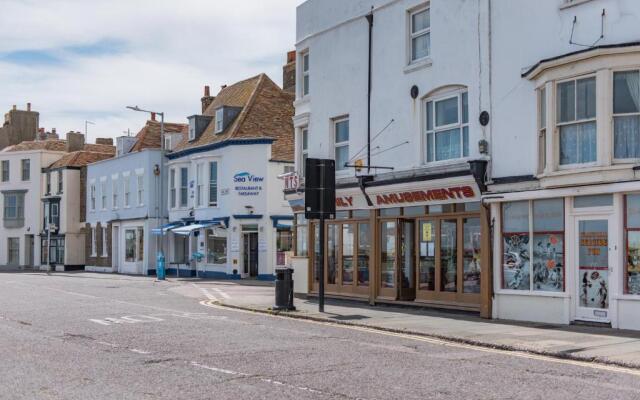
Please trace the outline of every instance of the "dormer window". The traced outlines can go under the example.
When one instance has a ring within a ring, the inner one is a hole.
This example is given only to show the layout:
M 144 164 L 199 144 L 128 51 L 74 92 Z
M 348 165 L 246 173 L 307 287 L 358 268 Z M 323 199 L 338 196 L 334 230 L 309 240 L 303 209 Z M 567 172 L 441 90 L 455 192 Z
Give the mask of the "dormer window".
M 189 141 L 191 141 L 195 140 L 196 136 L 196 133 L 195 124 L 191 123 L 189 126 Z
M 221 107 L 215 111 L 215 133 L 221 133 L 224 129 L 224 109 L 225 108 Z

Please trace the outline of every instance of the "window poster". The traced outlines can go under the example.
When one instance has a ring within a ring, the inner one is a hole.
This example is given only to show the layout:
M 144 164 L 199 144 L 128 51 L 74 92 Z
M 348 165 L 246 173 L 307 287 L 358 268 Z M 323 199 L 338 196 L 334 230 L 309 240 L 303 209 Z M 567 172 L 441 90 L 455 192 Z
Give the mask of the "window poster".
M 580 221 L 579 226 L 579 269 L 580 303 L 580 307 L 590 308 L 607 309 L 609 304 L 608 293 L 608 225 L 606 220 L 596 220 L 592 221 Z
M 564 292 L 564 239 L 563 234 L 558 234 L 553 233 L 549 234 L 535 234 L 533 242 L 533 280 L 534 290 Z
M 529 233 L 503 233 L 503 240 L 504 251 L 503 258 L 503 284 L 505 289 L 522 290 L 529 290 L 530 286 L 530 267 L 529 244 Z
M 629 294 L 640 295 L 640 231 L 628 231 L 627 268 L 627 291 Z

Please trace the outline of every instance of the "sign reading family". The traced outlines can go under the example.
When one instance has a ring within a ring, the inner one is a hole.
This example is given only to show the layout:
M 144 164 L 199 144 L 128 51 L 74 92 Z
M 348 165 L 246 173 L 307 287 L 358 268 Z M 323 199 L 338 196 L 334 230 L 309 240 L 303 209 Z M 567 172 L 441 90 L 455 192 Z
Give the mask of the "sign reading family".
M 259 195 L 262 188 L 262 184 L 264 181 L 264 177 L 260 177 L 249 173 L 250 172 L 241 172 L 234 175 L 233 179 L 235 186 L 235 190 L 239 196 L 255 196 Z

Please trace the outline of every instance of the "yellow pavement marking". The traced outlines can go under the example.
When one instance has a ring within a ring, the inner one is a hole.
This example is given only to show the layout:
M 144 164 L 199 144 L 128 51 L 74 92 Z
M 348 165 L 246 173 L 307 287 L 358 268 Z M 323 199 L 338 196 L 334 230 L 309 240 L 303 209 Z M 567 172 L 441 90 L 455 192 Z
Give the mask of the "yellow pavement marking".
M 498 349 L 453 341 L 416 335 L 385 331 L 378 329 L 359 326 L 341 324 L 330 321 L 320 321 L 301 318 L 297 318 L 229 307 L 213 303 L 209 301 L 201 301 L 200 304 L 208 307 L 237 312 L 291 320 L 320 325 L 328 325 L 335 327 L 357 331 L 418 341 L 426 343 L 490 353 L 554 363 L 583 367 L 611 372 L 628 374 L 640 377 L 640 370 L 618 366 L 602 364 L 592 362 L 566 359 L 530 353 L 523 351 Z

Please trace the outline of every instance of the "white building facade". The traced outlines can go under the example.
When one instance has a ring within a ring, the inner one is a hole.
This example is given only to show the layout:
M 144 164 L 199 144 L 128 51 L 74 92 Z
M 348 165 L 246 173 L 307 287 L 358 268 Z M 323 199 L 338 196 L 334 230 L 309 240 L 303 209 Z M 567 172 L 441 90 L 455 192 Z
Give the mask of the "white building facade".
M 567 324 L 579 321 L 595 322 L 626 329 L 640 329 L 640 188 L 638 166 L 640 156 L 640 3 L 629 0 L 558 1 L 539 2 L 493 2 L 491 12 L 491 59 L 492 151 L 491 182 L 484 201 L 490 205 L 493 224 L 494 284 L 493 316 L 497 318 Z
M 169 223 L 164 230 L 168 250 L 165 254 L 168 275 L 193 276 L 220 279 L 248 279 L 273 280 L 276 266 L 285 266 L 285 254 L 291 249 L 293 216 L 283 196 L 284 182 L 279 176 L 290 171 L 293 165 L 292 96 L 281 89 L 264 74 L 226 87 L 209 103 L 203 97 L 203 114 L 190 117 L 189 135 L 169 154 L 167 202 L 169 209 Z

